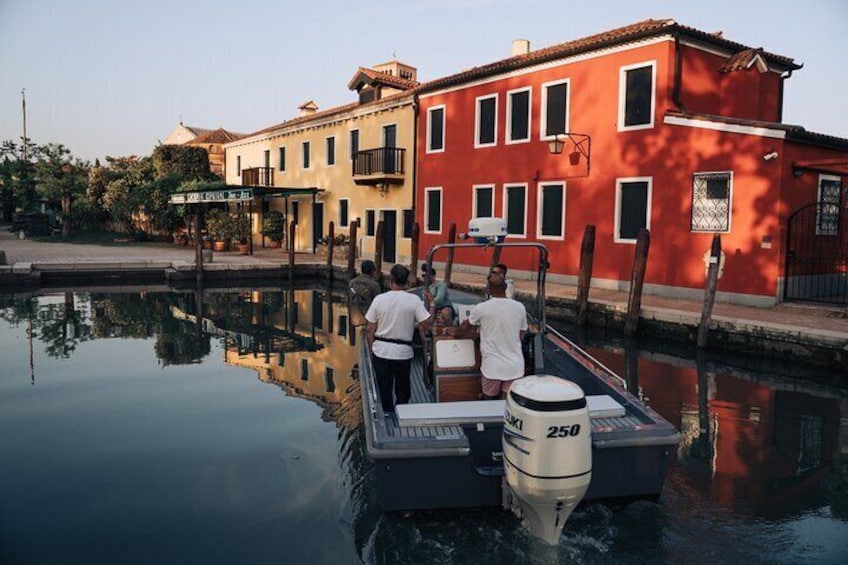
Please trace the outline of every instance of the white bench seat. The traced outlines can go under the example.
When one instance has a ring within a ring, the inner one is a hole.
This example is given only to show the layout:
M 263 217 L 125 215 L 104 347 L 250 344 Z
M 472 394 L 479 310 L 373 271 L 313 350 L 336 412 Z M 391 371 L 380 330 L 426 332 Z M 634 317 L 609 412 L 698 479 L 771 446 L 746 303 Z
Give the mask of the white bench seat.
M 451 426 L 464 424 L 487 423 L 497 423 L 502 422 L 505 409 L 505 400 L 479 400 L 476 401 L 404 404 L 395 407 L 398 423 L 402 427 L 425 426 Z M 620 417 L 625 415 L 625 408 L 609 395 L 595 395 L 586 397 L 591 418 L 600 418 Z

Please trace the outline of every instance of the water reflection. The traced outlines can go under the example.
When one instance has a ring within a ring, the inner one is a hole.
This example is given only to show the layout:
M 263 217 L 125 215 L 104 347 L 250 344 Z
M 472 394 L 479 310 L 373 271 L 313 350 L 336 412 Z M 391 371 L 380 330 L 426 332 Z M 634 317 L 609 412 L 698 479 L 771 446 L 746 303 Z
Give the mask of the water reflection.
M 575 336 L 597 358 L 627 379 L 629 386 L 682 432 L 683 438 L 660 505 L 641 503 L 614 509 L 596 504 L 580 508 L 570 519 L 558 548 L 545 547 L 528 535 L 510 515 L 497 509 L 383 514 L 375 505 L 371 466 L 365 452 L 356 366 L 356 334 L 347 311 L 345 288 L 325 285 L 314 288 L 59 293 L 40 296 L 0 296 L 0 318 L 22 338 L 18 342 L 0 333 L 1 351 L 14 351 L 22 372 L 28 361 L 30 375 L 0 374 L 7 401 L 0 396 L 0 419 L 10 429 L 21 422 L 47 427 L 53 417 L 62 429 L 46 438 L 21 440 L 3 455 L 7 470 L 30 457 L 29 442 L 67 445 L 63 419 L 74 421 L 76 405 L 55 414 L 8 382 L 20 378 L 26 391 L 35 392 L 68 374 L 86 372 L 73 362 L 95 340 L 119 338 L 150 350 L 167 376 L 147 386 L 148 372 L 131 384 L 147 403 L 114 396 L 112 401 L 128 410 L 164 410 L 169 402 L 211 402 L 207 424 L 214 422 L 216 436 L 210 439 L 203 425 L 172 456 L 173 469 L 186 469 L 181 480 L 211 502 L 193 507 L 189 521 L 201 520 L 229 549 L 241 543 L 223 533 L 232 528 L 239 540 L 252 539 L 250 562 L 279 561 L 326 547 L 369 563 L 463 563 L 477 561 L 543 563 L 682 562 L 700 554 L 704 561 L 848 562 L 848 394 L 844 377 L 755 359 L 729 359 L 592 335 Z M 171 551 L 171 560 L 191 560 L 179 532 L 195 531 L 177 519 L 161 530 L 156 542 Z M 162 465 L 160 429 L 145 438 L 133 437 L 134 449 L 150 456 L 147 467 Z M 62 466 L 50 473 L 49 505 L 75 488 Z M 284 485 L 297 480 L 299 492 L 308 489 L 318 503 L 293 503 Z M 0 506 L 0 562 L 10 546 L 6 534 L 13 522 Z M 251 400 L 230 401 L 217 386 L 237 395 L 258 380 L 265 383 Z M 0 471 L 0 495 L 17 494 L 15 509 L 29 503 Z M 179 499 L 184 490 L 167 490 L 175 475 L 165 474 L 160 482 L 160 500 Z M 257 378 L 223 379 L 212 378 L 219 369 L 246 369 Z M 297 527 L 303 515 L 329 537 L 319 539 Z M 296 418 L 276 390 L 283 390 L 293 403 L 313 409 Z M 193 422 L 176 407 L 158 416 L 166 422 Z M 197 369 L 204 377 L 184 383 L 172 377 L 183 369 Z M 335 445 L 309 443 L 329 423 Z M 312 467 L 297 468 L 310 451 L 327 455 Z M 215 499 L 219 492 L 250 493 L 233 512 L 236 498 Z M 81 544 L 59 537 L 56 551 L 78 551 Z M 99 376 L 88 408 L 103 405 L 95 391 L 111 382 Z M 240 560 L 229 550 L 207 553 L 211 560 Z M 205 460 L 195 478 L 183 456 Z M 218 518 L 217 512 L 255 521 L 246 526 Z M 73 380 L 62 396 L 78 395 L 85 383 Z M 115 517 L 127 511 L 126 503 L 116 500 Z M 243 431 L 227 444 L 227 429 Z M 56 509 L 33 507 L 41 517 Z M 81 474 L 96 473 L 84 461 Z M 65 461 L 48 452 L 44 461 Z M 30 413 L 16 407 L 33 401 Z M 128 342 L 116 341 L 109 348 L 124 348 Z M 104 527 L 78 518 L 81 526 Z M 266 542 L 286 538 L 284 546 Z M 99 444 L 82 447 L 97 453 Z M 240 448 L 248 437 L 251 449 Z

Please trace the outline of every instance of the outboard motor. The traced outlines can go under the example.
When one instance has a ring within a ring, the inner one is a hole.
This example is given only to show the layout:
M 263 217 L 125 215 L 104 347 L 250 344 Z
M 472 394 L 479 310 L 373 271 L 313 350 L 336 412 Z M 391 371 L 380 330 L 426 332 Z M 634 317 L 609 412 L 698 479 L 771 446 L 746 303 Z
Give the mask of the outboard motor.
M 587 403 L 583 390 L 576 384 L 563 378 L 547 375 L 534 375 L 517 380 L 511 385 L 507 398 L 502 442 L 505 473 L 504 506 L 516 513 L 530 531 L 550 544 L 558 544 L 563 525 L 587 491 L 591 478 L 591 427 Z

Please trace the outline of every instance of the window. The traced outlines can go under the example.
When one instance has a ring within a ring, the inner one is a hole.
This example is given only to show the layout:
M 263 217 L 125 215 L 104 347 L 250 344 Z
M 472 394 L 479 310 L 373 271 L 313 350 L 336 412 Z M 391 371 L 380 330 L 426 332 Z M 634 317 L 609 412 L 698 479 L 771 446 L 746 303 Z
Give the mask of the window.
M 697 173 L 693 175 L 691 228 L 691 232 L 728 232 L 730 228 L 730 203 L 732 174 L 728 172 L 717 172 L 713 173 Z
M 504 185 L 504 215 L 506 219 L 507 227 L 507 233 L 510 235 L 516 235 L 522 237 L 526 237 L 526 196 L 527 184 Z
M 265 168 L 270 168 L 270 150 L 265 150 L 263 155 L 264 159 L 263 158 Z
M 279 171 L 285 171 L 286 165 L 286 147 L 279 147 Z
M 641 228 L 650 229 L 650 214 L 652 183 L 651 177 L 641 177 L 637 178 L 625 178 L 616 180 L 616 197 L 614 242 L 634 243 Z
M 348 315 L 339 315 L 337 327 L 337 335 L 343 338 L 347 337 L 348 323 Z
M 299 201 L 293 200 L 291 204 L 291 208 L 292 220 L 295 224 L 299 224 Z
M 507 143 L 511 143 L 526 142 L 530 140 L 531 102 L 531 88 L 525 88 L 519 90 L 509 91 L 507 99 L 507 113 L 509 122 L 508 127 L 508 136 Z
M 543 87 L 542 95 L 541 138 L 546 139 L 568 131 L 568 108 L 569 80 L 553 83 L 546 83 Z
M 359 150 L 359 130 L 355 129 L 350 131 L 350 159 L 353 160 L 356 154 Z
M 473 217 L 494 217 L 494 203 L 493 199 L 494 193 L 494 185 L 475 185 L 473 188 Z
M 330 367 L 325 367 L 325 389 L 327 393 L 332 393 L 335 391 L 334 374 L 334 369 Z
M 327 137 L 326 140 L 326 145 L 327 165 L 331 166 L 335 164 L 335 137 Z
M 402 238 L 406 239 L 410 239 L 412 236 L 413 227 L 414 223 L 414 213 L 412 209 L 404 209 L 402 212 L 403 215 L 402 218 L 403 223 L 402 228 Z
M 427 153 L 441 152 L 444 151 L 444 128 L 445 108 L 443 105 L 428 109 L 427 134 Z
M 366 236 L 371 237 L 375 235 L 376 231 L 375 210 L 371 209 L 366 209 Z
M 538 189 L 539 191 L 538 199 L 539 203 L 538 210 L 538 233 L 537 235 L 539 239 L 562 239 L 564 235 L 565 215 L 565 184 L 562 182 L 540 184 Z
M 311 324 L 312 328 L 323 329 L 324 322 L 323 317 L 323 303 L 322 298 L 323 296 L 321 292 L 313 290 L 311 296 Z
M 441 233 L 442 211 L 442 189 L 440 188 L 429 188 L 425 189 L 425 208 L 424 212 L 425 220 L 425 233 Z
M 497 134 L 497 124 L 496 120 L 497 106 L 497 94 L 477 98 L 476 111 L 475 140 L 475 147 L 481 147 L 492 146 L 496 144 Z
M 302 143 L 302 169 L 310 169 L 310 142 L 306 141 Z
M 236 164 L 237 176 L 241 176 L 242 167 L 241 164 L 241 156 L 237 156 L 236 159 Z
M 344 198 L 339 200 L 339 227 L 349 227 L 349 199 Z
M 839 213 L 842 188 L 840 176 L 820 175 L 818 188 L 816 224 L 816 235 L 837 235 L 839 227 Z
M 651 62 L 622 67 L 620 74 L 619 113 L 619 131 L 648 128 L 653 127 L 655 101 L 654 96 L 655 70 L 656 62 Z
M 308 381 L 309 377 L 309 371 L 308 360 L 306 359 L 301 359 L 301 380 Z

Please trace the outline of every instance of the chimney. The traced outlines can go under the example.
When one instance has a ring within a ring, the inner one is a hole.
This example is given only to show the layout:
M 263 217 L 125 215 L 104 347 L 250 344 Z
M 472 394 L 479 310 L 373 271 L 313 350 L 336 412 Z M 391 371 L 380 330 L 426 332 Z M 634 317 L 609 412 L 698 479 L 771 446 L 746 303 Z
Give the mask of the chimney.
M 516 56 L 525 55 L 530 52 L 530 41 L 525 39 L 516 39 L 512 41 L 512 56 Z
M 299 111 L 299 117 L 307 116 L 313 114 L 317 112 L 318 108 L 317 104 L 313 101 L 309 100 L 298 107 Z

